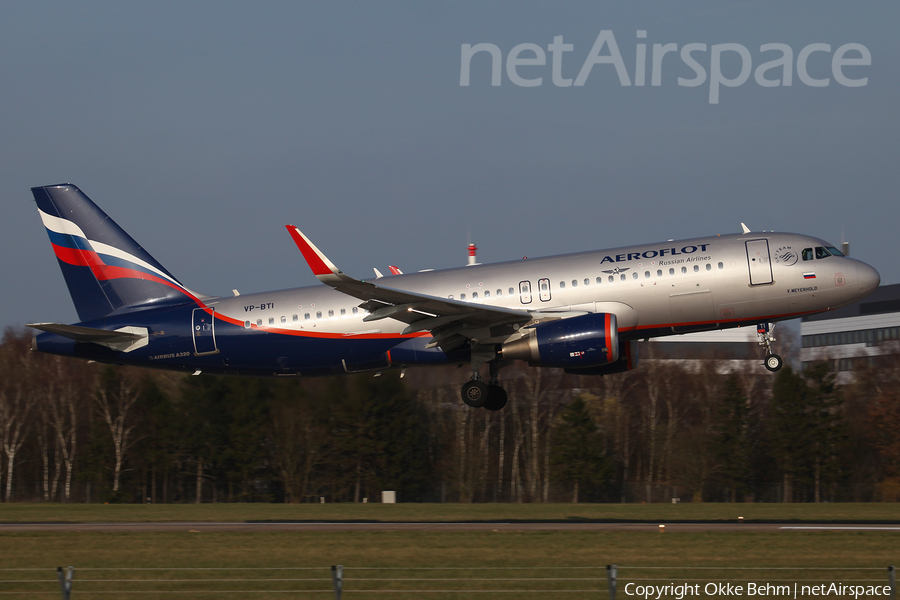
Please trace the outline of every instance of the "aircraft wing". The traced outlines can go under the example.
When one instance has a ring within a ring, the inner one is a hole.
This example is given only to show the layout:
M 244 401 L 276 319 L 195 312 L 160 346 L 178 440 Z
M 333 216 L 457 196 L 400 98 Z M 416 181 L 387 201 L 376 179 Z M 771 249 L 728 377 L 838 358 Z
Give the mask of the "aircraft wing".
M 531 323 L 538 315 L 527 310 L 505 308 L 453 300 L 387 287 L 382 285 L 355 279 L 343 273 L 295 226 L 287 225 L 287 229 L 313 272 L 319 280 L 341 292 L 364 301 L 359 306 L 370 313 L 363 320 L 368 322 L 391 318 L 408 324 L 402 334 L 430 331 L 434 338 L 429 347 L 439 346 L 446 351 L 470 340 L 480 343 L 493 343 L 504 339 L 522 326 Z

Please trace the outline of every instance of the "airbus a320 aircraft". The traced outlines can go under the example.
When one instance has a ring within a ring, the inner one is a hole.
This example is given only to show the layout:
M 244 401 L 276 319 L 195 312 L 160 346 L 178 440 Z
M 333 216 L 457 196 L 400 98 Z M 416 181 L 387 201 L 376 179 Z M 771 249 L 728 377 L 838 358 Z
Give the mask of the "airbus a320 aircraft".
M 364 282 L 344 274 L 295 226 L 286 227 L 316 277 L 326 285 L 226 297 L 208 297 L 185 287 L 74 185 L 62 184 L 31 189 L 80 319 L 78 324 L 37 323 L 33 347 L 39 351 L 110 363 L 130 364 L 192 372 L 244 375 L 316 376 L 444 364 L 471 364 L 472 377 L 462 388 L 461 397 L 469 406 L 500 410 L 508 398 L 498 379 L 500 368 L 520 359 L 532 366 L 563 368 L 568 373 L 591 375 L 618 373 L 637 367 L 636 340 L 688 332 L 755 325 L 765 350 L 764 366 L 775 372 L 783 363 L 771 350 L 770 323 L 833 309 L 855 302 L 872 292 L 880 283 L 879 273 L 866 263 L 846 257 L 830 244 L 814 237 L 784 233 L 741 233 L 443 270 L 404 274 Z M 484 364 L 490 368 L 487 382 L 480 375 Z

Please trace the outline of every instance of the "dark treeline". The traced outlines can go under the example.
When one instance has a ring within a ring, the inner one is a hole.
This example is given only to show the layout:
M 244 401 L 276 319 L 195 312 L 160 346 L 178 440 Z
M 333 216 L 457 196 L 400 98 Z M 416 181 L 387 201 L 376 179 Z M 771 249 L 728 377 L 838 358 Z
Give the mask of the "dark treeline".
M 761 501 L 790 502 L 899 500 L 900 489 L 900 353 L 856 374 L 856 384 L 837 389 L 824 363 L 799 374 L 786 367 L 775 376 L 740 372 L 723 375 L 712 360 L 698 371 L 676 361 L 646 362 L 633 372 L 604 378 L 567 376 L 560 371 L 510 366 L 501 373 L 510 398 L 507 408 L 499 412 L 471 409 L 460 402 L 457 392 L 469 369 L 417 369 L 401 379 L 397 371 L 326 379 L 267 379 L 196 376 L 87 363 L 31 352 L 28 332 L 7 331 L 0 349 L 0 488 L 4 501 L 113 502 L 344 502 L 378 501 L 382 490 L 396 490 L 400 501 L 463 502 L 579 502 Z

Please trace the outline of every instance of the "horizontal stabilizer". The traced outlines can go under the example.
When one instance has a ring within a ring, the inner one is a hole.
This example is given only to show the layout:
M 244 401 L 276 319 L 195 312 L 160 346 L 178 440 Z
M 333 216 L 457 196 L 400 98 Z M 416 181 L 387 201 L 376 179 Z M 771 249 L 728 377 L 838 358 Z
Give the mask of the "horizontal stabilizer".
M 71 339 L 77 342 L 98 344 L 119 351 L 128 352 L 147 345 L 149 332 L 147 328 L 135 327 L 125 327 L 114 330 L 109 330 L 54 323 L 37 323 L 26 325 L 29 327 Z

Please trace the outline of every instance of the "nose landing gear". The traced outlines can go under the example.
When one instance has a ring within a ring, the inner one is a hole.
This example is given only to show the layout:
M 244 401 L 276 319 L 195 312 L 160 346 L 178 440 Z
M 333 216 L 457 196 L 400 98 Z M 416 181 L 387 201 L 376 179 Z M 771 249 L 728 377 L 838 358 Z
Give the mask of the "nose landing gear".
M 757 333 L 760 339 L 759 345 L 764 346 L 766 350 L 764 365 L 768 371 L 775 372 L 781 369 L 783 365 L 783 359 L 778 355 L 773 353 L 771 347 L 771 343 L 777 340 L 770 335 L 770 331 L 774 329 L 774 323 L 763 322 L 758 324 L 757 329 Z

